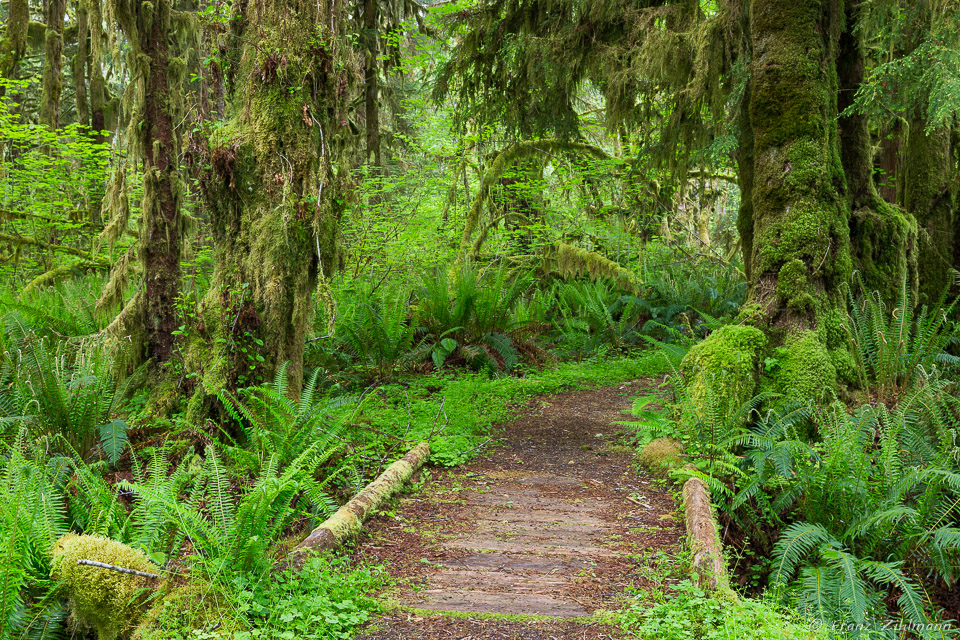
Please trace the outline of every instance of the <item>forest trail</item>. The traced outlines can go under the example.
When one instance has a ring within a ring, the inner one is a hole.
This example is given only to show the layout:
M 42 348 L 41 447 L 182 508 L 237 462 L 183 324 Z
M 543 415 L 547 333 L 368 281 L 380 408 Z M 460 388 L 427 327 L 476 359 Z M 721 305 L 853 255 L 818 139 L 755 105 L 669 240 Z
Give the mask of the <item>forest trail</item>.
M 355 552 L 384 563 L 399 587 L 387 596 L 401 605 L 373 622 L 362 640 L 399 640 L 600 639 L 620 637 L 617 629 L 590 618 L 596 611 L 622 608 L 626 590 L 656 580 L 656 564 L 670 560 L 683 533 L 671 494 L 636 471 L 632 450 L 618 433 L 632 398 L 650 393 L 652 382 L 642 380 L 607 388 L 566 393 L 534 401 L 515 420 L 502 426 L 502 445 L 488 449 L 488 454 L 450 472 L 433 470 L 434 478 L 421 491 L 404 496 L 393 511 L 373 519 Z

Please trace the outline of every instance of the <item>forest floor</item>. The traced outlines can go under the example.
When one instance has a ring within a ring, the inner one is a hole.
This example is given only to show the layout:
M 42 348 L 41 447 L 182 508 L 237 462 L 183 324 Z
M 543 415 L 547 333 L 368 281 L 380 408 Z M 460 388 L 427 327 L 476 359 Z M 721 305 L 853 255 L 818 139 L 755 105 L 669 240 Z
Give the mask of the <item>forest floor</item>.
M 356 557 L 385 565 L 395 584 L 383 597 L 395 605 L 368 626 L 361 640 L 596 640 L 621 637 L 618 629 L 603 612 L 618 610 L 629 603 L 629 592 L 647 587 L 663 588 L 663 566 L 675 561 L 683 530 L 672 494 L 659 482 L 638 472 L 621 424 L 634 397 L 653 393 L 653 381 L 640 380 L 613 387 L 565 393 L 533 401 L 511 422 L 502 426 L 500 443 L 469 464 L 448 472 L 433 472 L 436 477 L 370 522 L 355 549 Z

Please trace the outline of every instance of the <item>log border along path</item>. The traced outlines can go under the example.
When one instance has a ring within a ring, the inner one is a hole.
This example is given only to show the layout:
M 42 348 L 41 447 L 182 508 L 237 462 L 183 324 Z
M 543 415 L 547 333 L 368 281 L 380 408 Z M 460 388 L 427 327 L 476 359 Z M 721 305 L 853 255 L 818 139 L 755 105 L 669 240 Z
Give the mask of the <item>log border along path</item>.
M 615 421 L 627 420 L 632 398 L 653 393 L 653 381 L 639 380 L 612 387 L 565 393 L 535 401 L 502 429 L 501 445 L 488 449 L 486 455 L 452 471 L 432 470 L 434 477 L 421 491 L 405 495 L 395 508 L 372 519 L 353 551 L 358 558 L 383 562 L 397 586 L 383 596 L 396 606 L 367 627 L 363 640 L 504 639 L 594 639 L 620 637 L 615 627 L 604 624 L 598 613 L 627 606 L 629 589 L 662 586 L 660 565 L 673 561 L 684 532 L 672 494 L 660 483 L 637 470 L 632 449 L 624 439 L 625 428 Z

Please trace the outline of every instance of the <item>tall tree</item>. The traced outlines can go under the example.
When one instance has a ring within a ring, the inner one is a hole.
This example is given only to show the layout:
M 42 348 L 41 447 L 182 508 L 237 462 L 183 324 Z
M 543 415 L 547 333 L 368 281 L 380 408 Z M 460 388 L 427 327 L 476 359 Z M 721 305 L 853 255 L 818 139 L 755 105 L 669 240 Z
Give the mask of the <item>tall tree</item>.
M 64 25 L 66 10 L 66 0 L 45 0 L 44 5 L 45 34 L 42 91 L 40 113 L 40 122 L 52 129 L 60 128 L 60 101 L 62 90 L 62 58 Z
M 133 301 L 126 315 L 128 326 L 143 332 L 144 355 L 156 364 L 167 362 L 172 356 L 178 323 L 176 308 L 179 284 L 182 216 L 181 211 L 182 178 L 179 166 L 179 141 L 176 128 L 180 89 L 184 73 L 183 59 L 177 56 L 177 16 L 171 0 L 112 0 L 111 9 L 130 45 L 129 64 L 132 71 L 132 97 L 128 136 L 135 144 L 135 155 L 143 164 L 143 191 L 139 251 L 143 272 L 143 287 Z
M 339 227 L 349 175 L 349 158 L 357 143 L 350 127 L 350 107 L 359 89 L 360 57 L 352 46 L 344 3 L 331 0 L 257 0 L 238 5 L 234 23 L 236 50 L 230 53 L 226 124 L 210 135 L 203 162 L 209 167 L 201 176 L 201 186 L 210 211 L 217 258 L 213 280 L 202 304 L 200 332 L 190 346 L 188 364 L 202 373 L 201 385 L 190 404 L 190 415 L 204 413 L 216 392 L 258 374 L 270 376 L 286 361 L 291 394 L 300 390 L 305 336 L 313 314 L 313 293 L 339 265 Z
M 0 78 L 7 79 L 14 79 L 18 76 L 20 62 L 23 58 L 26 52 L 29 21 L 29 5 L 28 0 L 10 0 L 6 27 L 3 39 L 0 42 Z M 6 89 L 0 86 L 0 98 Z

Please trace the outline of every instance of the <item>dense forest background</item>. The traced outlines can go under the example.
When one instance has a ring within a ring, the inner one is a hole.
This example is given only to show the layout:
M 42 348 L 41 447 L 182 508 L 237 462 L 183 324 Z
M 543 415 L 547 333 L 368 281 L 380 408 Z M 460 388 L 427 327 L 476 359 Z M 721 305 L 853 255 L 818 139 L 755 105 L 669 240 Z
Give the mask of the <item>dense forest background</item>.
M 0 4 L 0 351 L 0 592 L 0 636 L 125 638 L 138 621 L 137 637 L 249 637 L 289 631 L 269 609 L 301 588 L 329 593 L 310 637 L 347 637 L 366 616 L 376 575 L 333 561 L 311 564 L 283 587 L 263 586 L 272 559 L 419 439 L 432 442 L 434 464 L 452 466 L 471 458 L 528 378 L 543 392 L 580 381 L 614 381 L 656 351 L 660 369 L 672 373 L 667 410 L 639 410 L 635 446 L 681 450 L 714 492 L 740 593 L 770 599 L 854 637 L 906 637 L 883 629 L 885 620 L 905 620 L 916 637 L 953 637 L 960 555 L 960 475 L 957 292 L 960 131 L 960 7 L 955 0 L 320 0 L 8 0 Z M 109 596 L 87 594 L 62 559 L 98 553 L 181 579 L 146 607 L 118 577 Z

